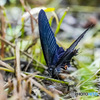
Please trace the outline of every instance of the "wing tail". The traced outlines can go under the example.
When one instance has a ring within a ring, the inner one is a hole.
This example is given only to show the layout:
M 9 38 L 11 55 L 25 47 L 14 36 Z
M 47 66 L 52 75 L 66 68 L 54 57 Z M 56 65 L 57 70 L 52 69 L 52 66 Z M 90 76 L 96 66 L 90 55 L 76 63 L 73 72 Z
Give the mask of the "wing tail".
M 74 49 L 83 37 L 88 30 L 93 26 L 91 24 L 90 27 L 85 30 L 75 41 L 68 49 L 69 51 L 72 50 L 73 52 Z

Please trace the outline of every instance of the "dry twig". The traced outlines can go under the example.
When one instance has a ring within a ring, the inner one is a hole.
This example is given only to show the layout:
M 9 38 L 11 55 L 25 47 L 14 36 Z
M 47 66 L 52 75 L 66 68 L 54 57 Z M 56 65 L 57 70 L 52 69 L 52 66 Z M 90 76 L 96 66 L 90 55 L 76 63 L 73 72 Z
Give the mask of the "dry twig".
M 35 59 L 33 59 L 30 55 L 25 52 L 24 53 L 21 49 L 20 52 L 29 58 L 36 62 L 45 69 L 47 69 L 47 67 Z M 0 40 L 1 40 L 6 43 L 8 44 L 15 49 L 15 45 L 8 41 L 4 39 L 0 36 Z

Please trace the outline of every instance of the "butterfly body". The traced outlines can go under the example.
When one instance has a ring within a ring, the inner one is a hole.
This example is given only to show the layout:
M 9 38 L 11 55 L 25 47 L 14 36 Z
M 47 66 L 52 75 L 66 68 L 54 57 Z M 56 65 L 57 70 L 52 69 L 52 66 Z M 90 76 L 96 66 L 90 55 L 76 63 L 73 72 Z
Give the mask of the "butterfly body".
M 56 76 L 61 72 L 61 68 L 66 69 L 71 66 L 70 63 L 71 60 L 73 56 L 76 56 L 78 52 L 78 49 L 75 49 L 76 46 L 83 37 L 86 32 L 87 32 L 89 28 L 82 33 L 68 49 L 65 52 L 63 48 L 58 46 L 56 42 L 56 40 L 54 36 L 54 34 L 49 24 L 48 20 L 44 11 L 42 9 L 39 13 L 38 19 L 39 31 L 41 44 L 44 56 L 46 62 L 48 67 L 48 71 L 51 77 L 55 77 Z

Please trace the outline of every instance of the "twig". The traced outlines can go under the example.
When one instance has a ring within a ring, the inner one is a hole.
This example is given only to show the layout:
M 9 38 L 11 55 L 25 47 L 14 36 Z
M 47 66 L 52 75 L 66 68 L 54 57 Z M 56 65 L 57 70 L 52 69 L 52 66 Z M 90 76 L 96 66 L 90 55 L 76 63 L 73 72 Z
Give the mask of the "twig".
M 27 65 L 25 69 L 25 73 L 26 72 L 29 66 L 33 61 L 32 59 Z
M 37 43 L 37 39 L 40 37 L 36 37 L 32 42 L 33 43 L 29 45 L 24 51 L 25 52 L 29 51 L 27 50 L 29 49 L 34 45 Z
M 12 72 L 13 74 L 13 71 L 9 69 L 1 67 L 0 66 L 0 70 L 7 71 L 8 72 Z
M 39 83 L 33 79 L 31 79 L 32 83 L 38 87 L 42 90 L 44 91 L 52 97 L 54 98 L 54 94 L 45 88 Z
M 65 81 L 57 80 L 57 79 L 49 78 L 44 76 L 40 76 L 40 75 L 35 75 L 36 78 L 40 78 L 40 79 L 46 79 L 46 80 L 50 80 L 50 81 L 57 82 L 57 83 L 63 83 L 63 84 L 67 84 L 67 85 L 70 84 L 71 82 L 65 82 Z M 12 70 L 11 72 L 14 72 L 14 69 L 12 67 L 7 67 L 7 66 L 10 66 L 7 64 L 1 61 L 2 63 L 0 63 L 1 64 L 7 68 Z M 21 74 L 34 75 L 26 72 L 21 72 Z M 2 63 L 4 63 L 3 65 Z M 7 71 L 9 71 L 7 70 Z M 31 77 L 31 76 L 30 77 Z
M 29 58 L 36 62 L 40 65 L 45 69 L 47 69 L 47 67 L 35 59 L 33 59 L 30 55 L 25 52 L 24 53 L 21 49 L 20 52 Z M 0 36 L 0 40 L 1 40 L 6 43 L 8 44 L 15 49 L 15 45 L 8 41 L 4 39 Z
M 26 80 L 31 77 L 32 78 L 37 74 L 40 72 L 36 72 L 34 73 L 26 76 L 24 73 L 20 73 L 22 74 L 20 75 L 25 77 L 20 79 L 22 80 L 20 81 Z M 8 88 L 9 86 L 13 86 L 12 80 L 13 81 L 12 79 L 10 82 L 10 85 L 8 81 L 4 86 L 4 89 Z
M 21 81 L 24 80 L 26 80 L 30 78 L 31 76 L 31 78 L 36 77 L 34 76 L 40 73 L 41 72 L 35 72 L 32 74 L 27 75 L 27 76 L 23 73 L 21 73 L 22 76 L 25 75 L 25 77 L 21 79 Z
M 74 81 L 73 84 L 71 82 L 63 81 L 51 78 L 45 77 L 46 76 L 35 75 L 39 73 L 40 72 L 37 72 L 33 74 L 25 72 L 21 72 L 22 77 L 24 75 L 27 77 L 21 79 L 21 81 L 27 79 L 31 77 L 32 78 L 33 77 L 47 80 L 49 81 L 49 80 L 53 82 L 60 83 L 68 85 L 74 85 Z M 4 86 L 5 89 L 9 87 L 9 85 L 10 84 L 6 83 L 7 85 Z M 26 75 L 27 75 L 28 76 L 26 76 Z
M 51 78 L 45 77 L 46 76 L 35 75 L 36 78 L 45 79 L 45 80 L 49 80 L 53 82 L 65 84 L 67 84 L 67 85 L 71 83 L 69 82 L 63 81 Z
M 21 87 L 21 77 L 20 72 L 21 74 L 20 65 L 20 55 L 19 50 L 18 43 L 16 43 L 16 60 L 15 73 L 17 80 L 17 91 L 20 97 L 21 95 L 21 97 L 18 98 L 22 98 L 22 93 L 21 90 L 22 90 Z
M 33 79 L 31 78 L 33 77 L 31 77 L 27 80 L 31 82 L 42 90 L 44 91 L 52 97 L 54 97 L 54 94 L 49 91 L 45 88 L 39 83 Z M 24 74 L 21 76 L 26 77 L 26 75 Z M 35 75 L 34 74 L 34 76 L 35 76 Z
M 1 65 L 7 68 L 8 69 L 10 69 L 13 73 L 14 71 L 14 69 L 8 64 L 7 64 L 4 62 L 0 60 L 0 65 Z
M 5 27 L 5 23 L 4 16 L 1 10 L 1 20 L 2 26 L 1 24 L 2 33 L 2 37 L 5 38 L 5 31 L 4 33 Z M 1 57 L 4 58 L 4 51 L 5 51 L 4 47 L 4 43 L 5 42 L 1 41 L 1 50 L 2 48 L 1 53 Z
M 0 73 L 0 100 L 7 100 L 7 96 L 6 92 L 5 92 L 3 87 L 4 83 L 2 75 Z
M 25 5 L 23 0 L 20 0 L 21 3 L 27 12 L 30 14 L 31 18 L 33 18 L 36 22 L 37 23 L 38 22 L 32 15 Z
M 32 21 L 33 18 L 36 22 L 37 24 L 37 21 L 32 15 L 25 5 L 24 2 L 24 0 L 20 0 L 21 3 L 25 9 L 30 15 L 31 26 L 32 32 L 33 34 L 34 31 L 33 19 Z

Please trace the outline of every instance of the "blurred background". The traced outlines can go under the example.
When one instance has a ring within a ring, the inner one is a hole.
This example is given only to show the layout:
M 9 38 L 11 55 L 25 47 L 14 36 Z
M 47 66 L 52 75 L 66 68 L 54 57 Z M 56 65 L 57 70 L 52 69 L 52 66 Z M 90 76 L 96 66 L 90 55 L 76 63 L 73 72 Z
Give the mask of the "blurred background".
M 32 72 L 32 73 L 36 71 L 40 71 L 42 75 L 47 75 L 46 69 L 47 69 L 45 60 L 43 55 L 39 38 L 38 23 L 38 14 L 41 8 L 42 9 L 47 9 L 46 15 L 47 15 L 50 25 L 54 33 L 57 40 L 57 43 L 61 46 L 66 50 L 77 37 L 86 29 L 93 23 L 93 28 L 89 30 L 81 41 L 76 48 L 80 48 L 79 53 L 75 58 L 71 60 L 72 67 L 68 68 L 68 70 L 64 72 L 65 76 L 67 76 L 66 74 L 70 75 L 75 77 L 77 85 L 75 86 L 79 88 L 79 91 L 86 92 L 98 92 L 99 94 L 100 81 L 99 77 L 100 61 L 100 0 L 0 0 L 0 31 L 1 37 L 5 40 L 9 41 L 14 44 L 17 42 L 22 52 L 25 52 L 35 59 L 35 60 L 30 59 L 29 57 L 21 54 L 20 56 L 21 68 L 22 71 Z M 1 42 L 0 45 L 0 51 L 1 55 L 0 56 L 1 60 L 6 62 L 13 66 L 14 68 L 14 64 L 15 54 L 14 49 L 8 44 Z M 12 77 L 6 73 L 8 76 L 4 79 L 8 81 L 8 77 Z M 26 67 L 28 63 L 30 64 L 27 69 Z M 67 80 L 69 79 L 64 79 Z

